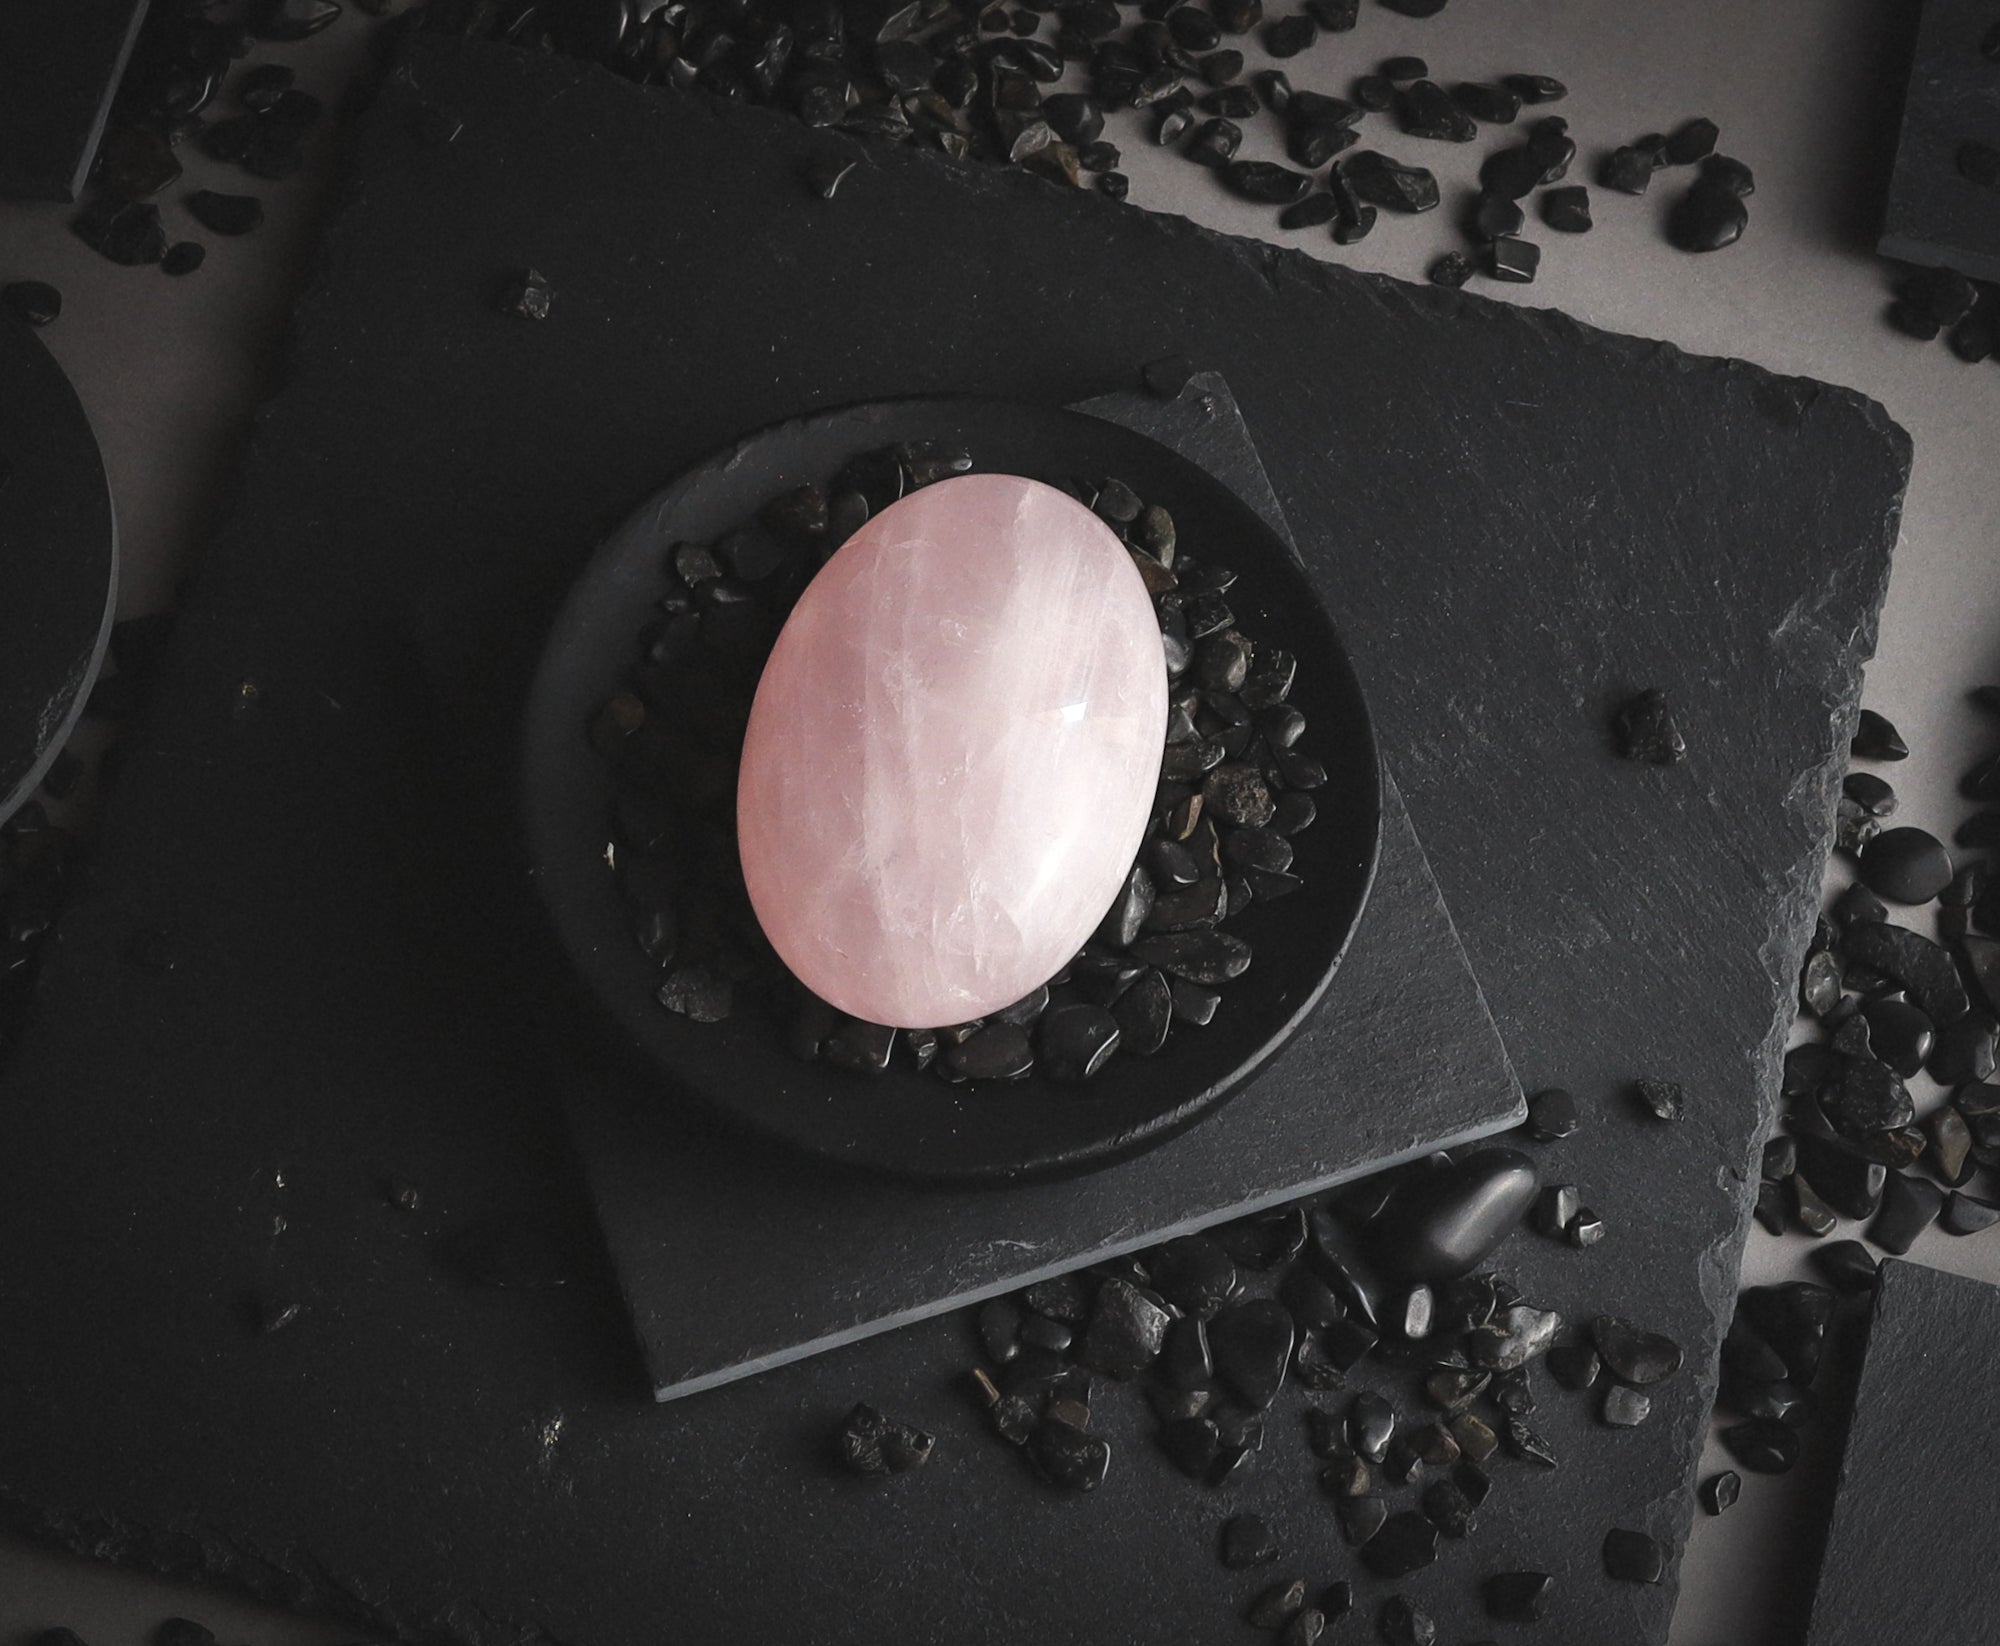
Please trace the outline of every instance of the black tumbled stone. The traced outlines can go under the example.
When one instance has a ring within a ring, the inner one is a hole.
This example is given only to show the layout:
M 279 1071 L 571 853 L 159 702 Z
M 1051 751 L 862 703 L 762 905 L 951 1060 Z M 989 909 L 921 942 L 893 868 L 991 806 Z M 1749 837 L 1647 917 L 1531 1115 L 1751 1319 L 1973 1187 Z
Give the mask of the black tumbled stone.
M 0 287 L 0 304 L 25 324 L 34 327 L 47 326 L 59 317 L 62 309 L 62 297 L 57 288 L 49 283 L 36 280 L 19 280 Z
M 1281 206 L 1295 203 L 1311 190 L 1313 180 L 1309 175 L 1267 161 L 1232 161 L 1218 169 L 1218 174 L 1227 188 L 1239 197 L 1256 203 Z
M 1387 1578 L 1403 1577 L 1433 1563 L 1438 1555 L 1439 1530 L 1419 1512 L 1405 1510 L 1387 1516 L 1374 1534 L 1361 1548 L 1361 1561 L 1375 1575 Z
M 1549 189 L 1541 196 L 1541 213 L 1543 222 L 1559 232 L 1578 234 L 1590 231 L 1593 226 L 1588 190 L 1582 184 Z
M 1949 852 L 1937 838 L 1921 828 L 1901 827 L 1877 834 L 1860 852 L 1859 875 L 1872 891 L 1894 903 L 1917 906 L 1935 899 L 1949 885 L 1954 872 Z
M 1657 1541 L 1644 1533 L 1615 1527 L 1605 1535 L 1602 1547 L 1602 1565 L 1607 1576 L 1620 1581 L 1657 1585 L 1661 1581 L 1665 1566 L 1664 1552 Z
M 1784 1422 L 1769 1418 L 1758 1418 L 1725 1428 L 1720 1433 L 1721 1442 L 1740 1465 L 1754 1472 L 1772 1474 L 1787 1473 L 1796 1463 L 1801 1449 L 1797 1432 Z
M 1598 181 L 1605 188 L 1635 196 L 1647 193 L 1654 169 L 1652 154 L 1642 149 L 1628 146 L 1618 148 L 1605 158 L 1599 170 Z
M 1881 761 L 1894 761 L 1907 758 L 1909 750 L 1894 725 L 1883 716 L 1873 710 L 1863 709 L 1859 712 L 1857 727 L 1851 743 L 1851 753 L 1858 758 Z
M 1271 1404 L 1283 1384 L 1296 1339 L 1292 1316 L 1274 1299 L 1256 1299 L 1225 1308 L 1215 1315 L 1210 1327 L 1210 1345 L 1218 1377 L 1234 1397 L 1250 1408 L 1261 1410 Z
M 1650 688 L 1628 701 L 1618 710 L 1614 723 L 1620 756 L 1628 760 L 1659 765 L 1672 765 L 1684 759 L 1686 754 L 1685 741 L 1665 692 L 1658 688 Z

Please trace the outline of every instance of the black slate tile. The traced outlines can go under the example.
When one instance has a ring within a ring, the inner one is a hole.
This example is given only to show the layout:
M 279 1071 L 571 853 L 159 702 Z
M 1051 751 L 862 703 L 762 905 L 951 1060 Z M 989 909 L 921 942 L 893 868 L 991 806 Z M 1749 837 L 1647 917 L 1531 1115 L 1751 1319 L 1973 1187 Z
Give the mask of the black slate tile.
M 2000 188 L 1972 180 L 1960 163 L 1961 152 L 1969 142 L 2000 149 L 2000 68 L 1981 50 L 1995 24 L 1994 9 L 1983 0 L 1922 0 L 1879 245 L 1882 254 L 1925 265 L 1946 266 L 1985 280 L 2000 279 Z
M 532 1628 L 605 1646 L 682 1635 L 1138 1640 L 1217 1610 L 1213 1504 L 1140 1439 L 1151 1414 L 1099 1398 L 1114 1465 L 1088 1501 L 1056 1513 L 957 1394 L 970 1323 L 926 1322 L 659 1409 L 649 1402 L 550 1098 L 571 1048 L 549 1042 L 535 1005 L 561 988 L 510 840 L 514 706 L 550 609 L 599 535 L 676 469 L 750 430 L 815 407 L 933 390 L 1066 402 L 1135 383 L 1142 364 L 1176 352 L 1226 369 L 1303 553 L 1335 606 L 1474 969 L 1523 1075 L 1590 1099 L 1563 1161 L 1617 1231 L 1585 1259 L 1552 1241 L 1515 1241 L 1508 1265 L 1528 1294 L 1623 1310 L 1686 1346 L 1690 1365 L 1605 1471 L 1586 1470 L 1588 1412 L 1537 1414 L 1563 1469 L 1513 1473 L 1482 1515 L 1520 1565 L 1554 1575 L 1549 1638 L 1659 1641 L 1756 1161 L 1907 470 L 1907 441 L 1860 397 L 1465 297 L 1440 298 L 1023 178 L 870 146 L 834 201 L 800 198 L 798 176 L 829 139 L 762 112 L 663 94 L 509 49 L 420 41 L 358 136 L 351 212 L 329 238 L 290 361 L 179 635 L 151 737 L 123 769 L 87 901 L 72 910 L 0 1109 L 0 1474 L 4 1520 L 141 1563 L 210 1574 L 396 1630 L 497 1643 Z M 446 1256 L 454 1230 L 528 1208 L 570 1281 L 554 1290 L 475 1293 Z M 939 1437 L 928 1466 L 896 1481 L 841 1480 L 824 1461 L 826 1437 L 858 1398 Z M 1671 770 L 1621 763 L 1602 733 L 1613 708 L 1649 683 L 1673 691 L 1691 753 Z M 288 1269 L 312 1284 L 285 1332 L 242 1336 L 240 1296 L 264 1275 L 278 1206 Z M 1425 1604 L 1452 1639 L 1478 1637 L 1476 1553 L 1454 1545 L 1426 1576 Z M 1605 1585 L 1591 1528 L 1641 1529 L 1670 1548 L 1667 1584 Z M 494 312 L 494 283 L 532 260 L 564 299 L 536 326 Z M 1615 1099 L 1639 1072 L 1681 1085 L 1688 1114 L 1667 1128 Z M 163 975 L 118 964 L 134 933 L 168 928 L 182 961 Z M 464 119 L 459 142 L 423 148 L 410 128 L 431 103 Z M 884 1584 L 885 1568 L 979 1573 L 977 1602 L 951 1584 Z M 424 1191 L 413 1215 L 380 1192 L 391 1175 Z M 1325 1513 L 1304 1470 L 1293 1512 Z
M 2000 1388 L 1990 1370 L 2000 1350 L 2000 1287 L 1907 1262 L 1883 1262 L 1849 1421 L 1806 1646 L 1869 1646 L 1889 1638 L 1952 1640 L 1983 1638 L 1990 1619 L 2000 1614 L 2000 1572 L 1987 1552 L 1994 1496 L 1990 1459 L 2000 1450 Z

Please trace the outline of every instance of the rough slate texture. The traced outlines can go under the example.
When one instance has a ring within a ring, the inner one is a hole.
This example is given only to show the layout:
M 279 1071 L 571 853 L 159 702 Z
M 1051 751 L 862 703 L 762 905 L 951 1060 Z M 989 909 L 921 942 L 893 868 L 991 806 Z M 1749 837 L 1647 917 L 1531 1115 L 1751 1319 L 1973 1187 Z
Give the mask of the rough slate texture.
M 1114 1170 L 1067 1181 L 969 1193 L 834 1171 L 717 1134 L 690 1106 L 663 1102 L 657 1077 L 642 1061 L 594 1059 L 569 1084 L 569 1108 L 592 1197 L 657 1396 L 670 1399 L 1056 1273 L 1366 1174 L 1370 1169 L 1498 1131 L 1521 1117 L 1521 1093 L 1394 784 L 1385 775 L 1382 859 L 1357 935 L 1317 1013 L 1272 1066 L 1197 1128 Z M 1145 435 L 1197 461 L 1257 511 L 1288 546 L 1292 537 L 1226 382 L 1206 372 L 1171 402 L 1140 390 L 1105 396 L 1076 408 Z M 815 1253 L 809 1270 L 790 1261 L 800 1249 Z M 712 1253 L 703 1264 L 684 1260 L 698 1246 Z
M 2000 1454 L 2000 1387 L 1992 1373 L 2000 1348 L 2000 1287 L 1906 1262 L 1885 1262 L 1868 1332 L 1808 1634 L 1808 1646 L 1876 1646 L 1887 1640 L 1966 1642 L 1991 1639 L 2000 1619 L 2000 1569 L 1991 1557 L 1996 1495 L 1992 1460 Z
M 153 743 L 125 768 L 88 902 L 74 909 L 47 975 L 46 1011 L 0 1102 L 0 1477 L 11 1519 L 106 1554 L 219 1574 L 406 1630 L 496 1644 L 531 1628 L 591 1646 L 680 1638 L 1145 1642 L 1225 1615 L 1252 1587 L 1212 1564 L 1214 1525 L 1230 1507 L 1264 1509 L 1323 1580 L 1345 1569 L 1303 1447 L 1278 1443 L 1239 1488 L 1194 1492 L 1143 1442 L 1138 1401 L 1105 1401 L 1113 1474 L 1089 1500 L 1049 1503 L 975 1427 L 952 1383 L 970 1348 L 963 1320 L 944 1318 L 655 1410 L 601 1273 L 539 1296 L 464 1291 L 433 1255 L 439 1233 L 531 1196 L 576 1230 L 526 982 L 502 963 L 527 930 L 497 775 L 523 669 L 553 599 L 599 534 L 680 465 L 746 431 L 817 406 L 936 389 L 1069 401 L 1129 383 L 1140 362 L 1176 348 L 1226 367 L 1304 552 L 1333 597 L 1461 935 L 1526 1085 L 1561 1079 L 1589 1098 L 1588 1128 L 1551 1158 L 1612 1220 L 1593 1253 L 1517 1237 L 1505 1263 L 1532 1292 L 1580 1312 L 1611 1303 L 1684 1340 L 1698 1371 L 1663 1388 L 1643 1429 L 1603 1434 L 1582 1405 L 1546 1397 L 1538 1422 L 1570 1464 L 1553 1475 L 1507 1467 L 1481 1532 L 1415 1584 L 1452 1640 L 1478 1637 L 1476 1578 L 1521 1563 L 1558 1574 L 1548 1638 L 1614 1645 L 1663 1637 L 1674 1590 L 1610 1584 L 1597 1569 L 1601 1530 L 1614 1522 L 1682 1541 L 1718 1328 L 1731 1303 L 1750 1183 L 1907 472 L 1908 441 L 1865 399 L 1470 299 L 1371 280 L 1022 178 L 875 151 L 826 203 L 797 180 L 809 153 L 850 147 L 762 113 L 640 90 L 572 65 L 428 40 L 362 135 L 356 195 L 182 632 Z M 885 1491 L 835 1480 L 819 1464 L 830 1420 L 861 1396 L 937 1429 L 943 1456 Z M 1618 763 L 1604 725 L 1621 694 L 1654 681 L 1676 691 L 1692 752 L 1674 771 Z M 258 1342 L 240 1327 L 239 1297 L 267 1268 L 312 1305 L 284 1334 Z M 532 260 L 559 289 L 542 325 L 491 309 L 495 281 Z M 1684 1081 L 1690 1114 L 1662 1127 L 1618 1094 L 1640 1072 Z M 120 967 L 126 935 L 156 923 L 176 933 L 184 963 L 163 977 Z M 421 97 L 464 119 L 458 142 L 426 150 L 409 133 Z M 392 1170 L 425 1187 L 427 1211 L 399 1216 L 375 1192 Z M 231 713 L 245 676 L 269 683 L 257 713 Z
M 1879 249 L 1883 254 L 1922 264 L 1951 266 L 1980 279 L 2000 279 L 2000 189 L 1975 183 L 1960 174 L 1956 159 L 1961 144 L 1973 139 L 2000 150 L 2000 66 L 1981 53 L 1982 42 L 2000 23 L 2000 12 L 1986 0 L 1923 0 Z

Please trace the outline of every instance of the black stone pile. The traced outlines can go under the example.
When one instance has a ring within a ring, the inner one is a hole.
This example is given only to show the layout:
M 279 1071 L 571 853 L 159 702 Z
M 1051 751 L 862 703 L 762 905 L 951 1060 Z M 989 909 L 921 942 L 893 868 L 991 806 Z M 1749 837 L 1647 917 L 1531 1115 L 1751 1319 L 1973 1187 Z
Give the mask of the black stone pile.
M 1177 1027 L 1197 1030 L 1215 1020 L 1226 984 L 1250 968 L 1254 951 L 1238 929 L 1245 912 L 1299 891 L 1291 841 L 1313 823 L 1325 768 L 1302 747 L 1306 717 L 1289 702 L 1297 660 L 1244 634 L 1228 602 L 1236 574 L 1180 544 L 1173 515 L 1115 478 L 1062 484 L 1120 536 L 1147 586 L 1160 622 L 1170 694 L 1161 772 L 1146 838 L 1121 890 L 1091 941 L 1053 979 L 990 1018 L 930 1029 L 897 1030 L 845 1016 L 803 990 L 765 940 L 745 892 L 735 834 L 737 762 L 755 688 L 784 617 L 824 561 L 871 516 L 916 489 L 972 467 L 970 453 L 923 443 L 862 453 L 826 486 L 805 486 L 772 500 L 758 519 L 716 544 L 676 543 L 667 554 L 666 589 L 639 637 L 640 658 L 590 727 L 594 747 L 612 765 L 618 790 L 608 854 L 632 909 L 637 949 L 660 972 L 656 995 L 666 1010 L 706 1023 L 733 1015 L 741 992 L 759 1002 L 797 1056 L 863 1074 L 910 1066 L 951 1082 L 1091 1078 L 1118 1054 L 1159 1055 Z
M 1862 710 L 1835 819 L 1837 850 L 1854 863 L 1855 881 L 1831 900 L 1808 950 L 1799 981 L 1801 1020 L 1814 1034 L 1786 1054 L 1783 1078 L 1783 1130 L 1764 1147 L 1755 1218 L 1773 1236 L 1794 1230 L 1823 1243 L 1810 1255 L 1826 1284 L 1797 1282 L 1745 1292 L 1724 1347 L 1719 1399 L 1723 1443 L 1744 1470 L 1783 1474 L 1801 1454 L 1799 1433 L 1817 1413 L 1813 1382 L 1840 1298 L 1872 1291 L 1880 1252 L 1903 1256 L 1933 1224 L 1952 1236 L 1970 1236 L 2000 1223 L 2000 1085 L 1993 1080 L 2000 1043 L 2000 877 L 1988 852 L 2000 843 L 2000 748 L 1986 754 L 1962 777 L 1961 793 L 1980 806 L 1955 832 L 1958 854 L 1924 829 L 1892 825 L 1899 797 L 1876 767 L 1903 759 L 1910 752 L 1894 726 L 1876 712 Z M 1737 1499 L 1742 1479 L 1730 1470 L 1703 1483 L 1702 1504 L 1719 1514 Z M 1921 1118 L 1907 1082 L 1926 1074 L 1948 1094 Z M 2000 687 L 1973 694 L 2000 726 Z M 1830 1239 L 1845 1222 L 1864 1225 L 1856 1237 Z M 1901 922 L 1926 915 L 1934 937 Z
M 1942 267 L 1910 270 L 1898 282 L 1896 296 L 1886 313 L 1895 330 L 1920 342 L 1934 342 L 1942 336 L 1953 355 L 1969 365 L 2000 357 L 2000 287 L 1972 280 L 1952 268 Z
M 1670 135 L 1650 134 L 1617 149 L 1604 160 L 1599 181 L 1604 187 L 1635 196 L 1647 193 L 1656 171 L 1694 166 L 1697 173 L 1671 209 L 1667 230 L 1671 243 L 1692 254 L 1717 250 L 1735 243 L 1749 224 L 1745 200 L 1754 193 L 1754 176 L 1742 162 L 1715 152 L 1720 130 L 1710 119 L 1698 118 L 1686 122 Z
M 1486 1147 L 1454 1158 L 1444 1155 L 991 1301 L 971 1312 L 979 1351 L 968 1384 L 993 1433 L 1045 1484 L 1068 1493 L 1092 1491 L 1111 1469 L 1112 1447 L 1092 1419 L 1107 1390 L 1134 1389 L 1151 1409 L 1154 1442 L 1197 1491 L 1244 1479 L 1266 1454 L 1304 1442 L 1355 1572 L 1329 1574 L 1325 1538 L 1292 1552 L 1259 1515 L 1238 1512 L 1218 1525 L 1219 1559 L 1229 1570 L 1266 1572 L 1243 1615 L 1294 1646 L 1310 1642 L 1357 1603 L 1357 1582 L 1392 1588 L 1434 1562 L 1445 1543 L 1475 1537 L 1481 1508 L 1515 1469 L 1557 1469 L 1558 1455 L 1530 1420 L 1552 1385 L 1589 1400 L 1607 1430 L 1645 1422 L 1654 1393 L 1682 1370 L 1682 1349 L 1670 1339 L 1610 1315 L 1570 1322 L 1485 1266 L 1511 1232 L 1542 1204 L 1535 1162 L 1513 1147 Z M 1548 1573 L 1510 1568 L 1486 1573 L 1480 1590 L 1489 1617 L 1501 1621 L 1538 1621 L 1552 1589 Z M 1645 1534 L 1616 1530 L 1620 1559 L 1605 1559 L 1610 1578 L 1658 1582 L 1665 1553 Z M 1528 1137 L 1554 1143 L 1577 1129 L 1576 1101 L 1554 1089 L 1532 1099 Z M 1417 1600 L 1394 1592 L 1381 1601 L 1376 1623 L 1386 1639 L 1431 1638 Z M 1633 1539 L 1653 1550 L 1650 1571 L 1632 1555 Z

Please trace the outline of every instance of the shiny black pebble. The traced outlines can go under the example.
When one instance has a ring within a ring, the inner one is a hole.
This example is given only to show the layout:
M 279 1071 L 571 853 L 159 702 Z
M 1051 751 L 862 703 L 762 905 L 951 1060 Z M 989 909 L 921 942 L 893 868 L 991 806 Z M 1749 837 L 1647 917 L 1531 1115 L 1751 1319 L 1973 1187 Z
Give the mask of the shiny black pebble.
M 1858 758 L 1888 762 L 1907 758 L 1909 750 L 1894 725 L 1882 715 L 1870 709 L 1862 709 L 1859 713 L 1857 728 L 1851 742 L 1851 753 Z
M 1607 1576 L 1622 1581 L 1655 1585 L 1661 1581 L 1665 1567 L 1664 1551 L 1656 1540 L 1641 1532 L 1615 1528 L 1606 1534 L 1601 1551 L 1603 1568 Z
M 1405 1510 L 1387 1516 L 1378 1530 L 1361 1548 L 1361 1562 L 1377 1576 L 1388 1578 L 1402 1577 L 1430 1565 L 1437 1559 L 1440 1533 L 1421 1513 Z
M 1541 212 L 1543 223 L 1558 232 L 1579 234 L 1591 231 L 1593 224 L 1588 189 L 1581 185 L 1571 185 L 1548 190 L 1541 197 Z
M 1934 836 L 1919 827 L 1900 827 L 1877 834 L 1860 853 L 1859 874 L 1870 889 L 1889 901 L 1905 905 L 1919 905 L 1935 899 L 1951 882 L 1954 868 L 1947 848 Z
M 1250 1408 L 1261 1410 L 1272 1403 L 1283 1383 L 1296 1341 L 1294 1323 L 1285 1308 L 1274 1299 L 1257 1299 L 1224 1308 L 1210 1323 L 1210 1345 L 1218 1378 L 1234 1397 Z
M 1779 1420 L 1760 1418 L 1724 1428 L 1719 1435 L 1723 1445 L 1743 1467 L 1757 1473 L 1780 1474 L 1788 1472 L 1798 1460 L 1801 1445 L 1796 1430 Z
M 1686 744 L 1665 692 L 1658 688 L 1650 688 L 1627 702 L 1618 710 L 1614 724 L 1620 756 L 1628 760 L 1659 765 L 1674 765 L 1686 757 Z
M 62 297 L 57 288 L 45 282 L 34 280 L 19 280 L 0 287 L 0 303 L 26 325 L 37 327 L 48 325 L 59 317 L 62 309 Z

